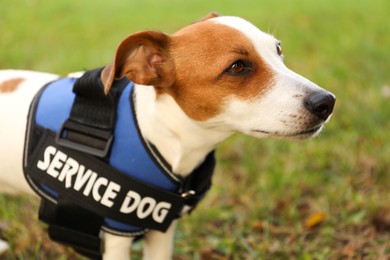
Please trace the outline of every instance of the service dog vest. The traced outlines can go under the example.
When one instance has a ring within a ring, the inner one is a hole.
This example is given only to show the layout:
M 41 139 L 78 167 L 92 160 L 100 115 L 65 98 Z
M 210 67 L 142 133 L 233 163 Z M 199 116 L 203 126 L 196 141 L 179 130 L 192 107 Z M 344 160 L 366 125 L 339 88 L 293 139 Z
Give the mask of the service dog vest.
M 138 236 L 150 229 L 165 231 L 174 219 L 179 217 L 184 206 L 194 208 L 210 187 L 215 162 L 213 153 L 208 155 L 204 163 L 184 180 L 173 174 L 169 166 L 153 145 L 144 140 L 138 128 L 133 99 L 133 83 L 124 79 L 115 82 L 108 96 L 104 95 L 100 75 L 101 69 L 86 72 L 80 79 L 62 78 L 47 85 L 38 93 L 31 105 L 26 135 L 24 165 L 25 175 L 29 184 L 42 198 L 40 213 L 40 218 L 49 224 L 49 234 L 53 239 L 73 246 L 84 251 L 83 241 L 74 243 L 70 241 L 74 234 L 64 236 L 62 230 L 71 230 L 70 232 L 86 233 L 97 238 L 100 228 L 120 236 Z M 89 223 L 80 223 L 82 219 Z

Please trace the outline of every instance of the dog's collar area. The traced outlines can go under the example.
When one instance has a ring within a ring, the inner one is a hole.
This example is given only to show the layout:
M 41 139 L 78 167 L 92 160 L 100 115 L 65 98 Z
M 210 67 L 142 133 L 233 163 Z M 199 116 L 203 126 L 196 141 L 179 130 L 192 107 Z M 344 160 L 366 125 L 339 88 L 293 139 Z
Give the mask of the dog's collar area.
M 134 91 L 130 96 L 130 103 L 132 106 L 133 116 L 140 140 L 142 141 L 146 151 L 147 151 L 155 164 L 159 165 L 163 173 L 169 177 L 173 181 L 179 184 L 179 187 L 177 191 L 180 196 L 188 201 L 188 203 L 194 205 L 188 209 L 186 213 L 193 210 L 195 205 L 203 198 L 205 194 L 211 186 L 211 179 L 214 171 L 215 165 L 215 160 L 214 151 L 207 155 L 203 163 L 192 171 L 189 175 L 185 178 L 174 173 L 171 166 L 161 154 L 153 143 L 150 142 L 143 137 L 138 124 L 135 107 L 134 96 Z
M 101 229 L 117 235 L 131 236 L 140 235 L 150 229 L 165 231 L 173 220 L 181 216 L 184 208 L 193 210 L 210 188 L 215 163 L 214 152 L 210 153 L 201 164 L 187 177 L 183 179 L 172 173 L 171 167 L 152 144 L 142 138 L 135 115 L 132 83 L 125 80 L 115 82 L 108 97 L 104 96 L 100 78 L 101 69 L 86 72 L 75 84 L 73 79 L 64 78 L 49 84 L 36 97 L 31 105 L 26 136 L 24 167 L 26 178 L 29 184 L 42 197 L 39 218 L 48 224 L 49 236 L 54 240 L 71 246 L 86 256 L 94 258 L 101 256 L 102 250 L 99 235 Z M 73 87 L 74 98 L 66 99 L 67 92 L 72 92 Z M 69 103 L 66 109 L 58 110 L 57 105 L 65 106 L 64 103 Z M 48 110 L 55 110 L 53 115 L 46 115 Z M 56 101 L 50 93 L 57 96 Z M 64 86 L 64 82 L 72 83 Z
M 213 151 L 207 155 L 203 163 L 195 169 L 185 178 L 182 177 L 173 173 L 172 168 L 168 162 L 164 158 L 153 144 L 145 140 L 145 143 L 151 155 L 154 157 L 154 161 L 162 167 L 169 176 L 171 178 L 180 184 L 178 191 L 178 193 L 181 197 L 187 201 L 187 206 L 189 206 L 186 210 L 181 212 L 178 216 L 179 217 L 190 212 L 194 210 L 196 206 L 199 202 L 205 195 L 211 186 L 211 180 L 214 170 L 216 162 L 215 161 L 215 155 Z

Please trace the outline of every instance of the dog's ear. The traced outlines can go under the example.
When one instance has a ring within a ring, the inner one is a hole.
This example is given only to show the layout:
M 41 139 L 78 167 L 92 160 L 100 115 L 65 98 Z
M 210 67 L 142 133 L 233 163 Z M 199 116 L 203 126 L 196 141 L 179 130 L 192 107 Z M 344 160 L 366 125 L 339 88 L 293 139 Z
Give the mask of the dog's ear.
M 116 51 L 115 57 L 112 63 L 106 66 L 101 73 L 101 79 L 104 85 L 104 91 L 107 94 L 114 80 L 122 78 L 125 76 L 130 80 L 138 84 L 145 85 L 152 85 L 159 88 L 168 87 L 173 84 L 174 77 L 173 73 L 174 69 L 174 64 L 169 55 L 170 37 L 163 33 L 155 31 L 146 31 L 130 35 L 120 43 Z
M 196 21 L 196 22 L 194 23 L 199 22 L 205 21 L 212 18 L 214 18 L 222 16 L 218 13 L 216 12 L 212 12 L 210 13 L 206 16 Z

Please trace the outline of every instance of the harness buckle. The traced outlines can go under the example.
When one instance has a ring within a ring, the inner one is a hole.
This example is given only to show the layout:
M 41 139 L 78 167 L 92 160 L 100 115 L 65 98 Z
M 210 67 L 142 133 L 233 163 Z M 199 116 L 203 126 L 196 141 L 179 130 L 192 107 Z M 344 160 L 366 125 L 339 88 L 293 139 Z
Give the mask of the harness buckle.
M 184 199 L 186 203 L 185 204 L 180 213 L 178 217 L 182 217 L 183 215 L 188 214 L 192 212 L 194 208 L 194 202 L 191 201 L 195 198 L 196 192 L 193 190 L 189 190 L 184 192 L 179 195 Z
M 182 193 L 181 196 L 182 197 L 185 199 L 190 198 L 196 195 L 196 192 L 193 190 L 189 190 L 187 191 Z
M 88 126 L 84 124 L 78 123 L 68 119 L 63 124 L 58 132 L 56 136 L 56 142 L 61 146 L 75 150 L 95 156 L 102 158 L 104 158 L 108 155 L 113 139 L 113 135 L 112 131 L 108 130 L 100 129 L 93 127 Z

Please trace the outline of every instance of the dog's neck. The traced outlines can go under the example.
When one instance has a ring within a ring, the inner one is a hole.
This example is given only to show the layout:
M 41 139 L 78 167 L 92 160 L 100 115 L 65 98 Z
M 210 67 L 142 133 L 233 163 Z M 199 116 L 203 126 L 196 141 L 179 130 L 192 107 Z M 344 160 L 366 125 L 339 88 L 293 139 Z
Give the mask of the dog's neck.
M 157 96 L 154 88 L 150 86 L 135 85 L 135 106 L 136 114 L 141 133 L 145 139 L 153 144 L 164 158 L 171 166 L 174 173 L 184 177 L 193 171 L 204 160 L 208 153 L 215 149 L 217 144 L 233 133 L 228 131 L 222 131 L 210 123 L 206 122 L 197 122 L 189 118 L 180 108 L 171 96 L 167 94 L 160 94 Z

